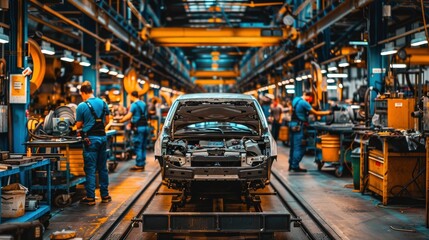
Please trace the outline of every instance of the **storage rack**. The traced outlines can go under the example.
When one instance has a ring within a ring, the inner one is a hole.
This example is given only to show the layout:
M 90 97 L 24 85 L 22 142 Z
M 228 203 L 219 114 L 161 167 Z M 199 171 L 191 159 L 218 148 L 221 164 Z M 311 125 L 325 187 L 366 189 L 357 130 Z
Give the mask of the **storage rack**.
M 46 186 L 43 187 L 46 191 L 46 199 L 45 203 L 40 205 L 36 210 L 32 211 L 26 211 L 24 215 L 16 218 L 10 218 L 2 219 L 0 215 L 0 223 L 19 222 L 26 222 L 36 220 L 49 213 L 51 208 L 51 176 L 48 173 L 47 176 Z M 21 182 L 25 182 L 25 180 L 29 180 L 29 185 L 27 186 L 30 191 L 38 189 L 37 185 L 31 185 L 31 178 L 26 178 L 25 174 L 30 172 L 31 170 L 43 167 L 46 168 L 47 172 L 51 172 L 51 165 L 49 159 L 45 159 L 43 160 L 29 163 L 14 167 L 9 170 L 0 171 L 0 178 L 1 180 L 6 177 L 11 177 L 12 175 L 19 174 Z M 2 181 L 0 181 L 0 187 L 2 187 Z M 0 210 L 1 208 L 1 200 L 0 202 Z M 1 190 L 0 192 L 0 198 L 1 196 Z

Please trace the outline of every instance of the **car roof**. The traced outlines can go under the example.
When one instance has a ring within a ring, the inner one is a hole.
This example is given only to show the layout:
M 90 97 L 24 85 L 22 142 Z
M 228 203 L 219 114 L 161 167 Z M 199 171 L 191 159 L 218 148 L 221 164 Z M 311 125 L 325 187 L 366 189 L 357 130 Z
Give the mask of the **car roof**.
M 178 97 L 177 100 L 189 100 L 204 99 L 208 100 L 209 99 L 225 99 L 244 100 L 255 100 L 254 96 L 244 94 L 234 93 L 197 93 L 193 94 L 185 94 Z

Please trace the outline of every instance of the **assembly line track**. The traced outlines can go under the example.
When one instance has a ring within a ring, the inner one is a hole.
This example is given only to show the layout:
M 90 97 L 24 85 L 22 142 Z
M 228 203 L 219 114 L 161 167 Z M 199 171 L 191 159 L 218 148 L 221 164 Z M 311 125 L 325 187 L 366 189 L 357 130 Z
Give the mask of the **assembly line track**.
M 136 216 L 140 216 L 143 212 L 143 211 L 151 201 L 160 187 L 161 183 L 160 176 L 161 178 L 161 171 L 159 168 L 155 173 L 151 175 L 146 184 L 135 196 L 128 204 L 126 208 L 116 216 L 113 220 L 97 231 L 97 233 L 90 239 L 126 239 L 128 235 L 133 229 L 131 220 Z M 159 181 L 156 179 L 159 178 Z
M 284 204 L 294 218 L 300 218 L 301 220 L 299 225 L 303 232 L 307 235 L 309 239 L 342 239 L 330 226 L 329 224 L 325 222 L 321 216 L 312 208 L 310 204 L 305 201 L 300 194 L 299 194 L 292 188 L 290 183 L 284 178 L 282 178 L 280 173 L 273 169 L 270 181 L 273 188 L 277 193 Z
M 274 170 L 271 176 L 271 186 L 274 190 L 294 219 L 295 218 L 300 218 L 301 220 L 298 225 L 308 239 L 342 239 L 318 214 L 298 193 L 291 188 L 286 180 L 280 176 L 278 172 Z M 125 211 L 121 212 L 108 226 L 101 230 L 91 239 L 126 239 L 131 235 L 135 235 L 136 233 L 131 234 L 131 232 L 136 231 L 140 234 L 144 234 L 141 230 L 141 225 L 137 228 L 133 227 L 132 220 L 134 218 L 140 218 L 144 211 L 149 205 L 161 186 L 160 171 L 159 169 L 148 181 L 148 182 L 128 205 Z

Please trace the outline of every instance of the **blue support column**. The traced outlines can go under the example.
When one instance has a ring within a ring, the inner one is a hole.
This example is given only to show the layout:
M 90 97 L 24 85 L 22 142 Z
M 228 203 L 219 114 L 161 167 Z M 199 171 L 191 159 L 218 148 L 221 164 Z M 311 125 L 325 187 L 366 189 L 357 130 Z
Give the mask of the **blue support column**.
M 384 80 L 385 72 L 387 68 L 387 64 L 386 57 L 381 56 L 380 53 L 383 46 L 378 44 L 379 41 L 385 39 L 387 26 L 383 20 L 382 11 L 382 5 L 384 1 L 375 1 L 368 7 L 369 11 L 369 21 L 367 25 L 368 29 L 369 38 L 367 52 L 368 83 L 368 87 L 372 87 L 376 89 L 380 92 L 384 92 Z M 370 96 L 371 107 L 370 110 L 370 115 L 374 114 L 374 106 L 373 101 L 376 95 L 373 91 Z
M 27 20 L 27 0 L 9 0 L 10 12 L 9 10 L 10 29 L 9 38 L 10 36 L 9 46 L 10 54 L 7 63 L 9 74 L 21 74 L 23 70 L 27 67 L 26 48 L 25 48 L 28 37 Z M 24 143 L 27 139 L 28 135 L 26 126 L 27 124 L 26 110 L 28 109 L 30 100 L 30 78 L 27 76 L 26 86 L 27 84 L 26 99 L 25 103 L 18 103 L 10 104 L 9 132 L 9 150 L 16 153 L 26 153 Z M 4 139 L 0 140 L 4 142 Z
M 83 47 L 83 51 L 93 56 L 89 60 L 92 66 L 89 67 L 83 67 L 83 81 L 89 81 L 93 87 L 94 93 L 95 96 L 99 96 L 100 92 L 98 68 L 99 58 L 99 51 L 98 53 L 99 42 L 92 37 L 84 33 L 83 34 L 83 40 L 84 44 Z M 83 18 L 83 23 L 84 27 L 92 32 L 97 32 L 97 24 L 90 18 L 85 15 Z

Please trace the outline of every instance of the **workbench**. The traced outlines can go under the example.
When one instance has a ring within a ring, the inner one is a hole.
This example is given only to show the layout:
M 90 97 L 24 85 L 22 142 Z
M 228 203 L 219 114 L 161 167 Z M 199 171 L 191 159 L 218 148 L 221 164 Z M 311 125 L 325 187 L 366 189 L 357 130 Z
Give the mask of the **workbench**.
M 387 205 L 390 199 L 396 197 L 425 198 L 425 184 L 426 162 L 426 153 L 423 148 L 413 151 L 406 149 L 406 141 L 404 136 L 390 135 L 373 133 L 369 133 L 367 139 L 361 143 L 360 169 L 361 167 L 360 190 L 363 194 L 367 189 L 381 196 L 383 205 Z
M 85 176 L 75 176 L 71 174 L 70 167 L 70 159 L 71 153 L 70 146 L 76 146 L 81 149 L 82 148 L 82 144 L 80 139 L 75 139 L 71 140 L 67 139 L 56 139 L 52 140 L 36 140 L 25 143 L 26 147 L 33 148 L 33 147 L 44 148 L 48 148 L 55 149 L 54 152 L 59 148 L 65 149 L 64 156 L 58 163 L 65 162 L 65 169 L 63 170 L 61 168 L 61 164 L 54 165 L 53 169 L 57 171 L 63 171 L 65 176 L 65 180 L 57 183 L 52 184 L 52 189 L 55 193 L 54 200 L 54 204 L 59 207 L 65 207 L 71 204 L 71 188 L 75 187 L 80 184 L 84 183 L 86 180 Z M 46 186 L 40 185 L 35 188 L 42 190 L 46 190 Z M 83 158 L 82 154 L 79 155 Z
M 346 150 L 352 141 L 351 135 L 355 132 L 351 129 L 355 126 L 351 123 L 338 124 L 340 123 L 335 123 L 328 125 L 323 122 L 316 122 L 312 124 L 313 128 L 317 130 L 318 134 L 321 133 L 328 133 L 332 135 L 339 135 L 339 161 L 332 162 L 321 159 L 317 159 L 320 157 L 319 154 L 315 154 L 315 161 L 318 165 L 318 169 L 321 170 L 324 164 L 328 162 L 333 164 L 335 168 L 335 174 L 337 177 L 341 177 L 343 173 L 344 167 L 344 163 L 346 162 L 345 155 Z M 317 150 L 321 150 L 319 147 Z
M 0 188 L 3 187 L 2 183 L 2 179 L 8 177 L 18 174 L 21 182 L 26 182 L 26 180 L 29 180 L 26 187 L 31 191 L 38 189 L 36 185 L 31 185 L 31 178 L 24 178 L 27 173 L 31 174 L 31 170 L 44 167 L 49 173 L 51 169 L 50 160 L 45 158 L 44 160 L 28 163 L 17 166 L 13 166 L 12 169 L 0 171 Z M 49 213 L 51 208 L 51 176 L 48 174 L 45 188 L 46 192 L 46 201 L 42 202 L 36 210 L 30 211 L 26 211 L 24 215 L 19 217 L 13 218 L 8 218 L 2 219 L 0 216 L 0 223 L 21 222 L 26 222 L 36 220 Z M 1 208 L 1 200 L 0 202 L 0 210 Z M 1 190 L 0 192 L 0 199 L 1 197 Z

